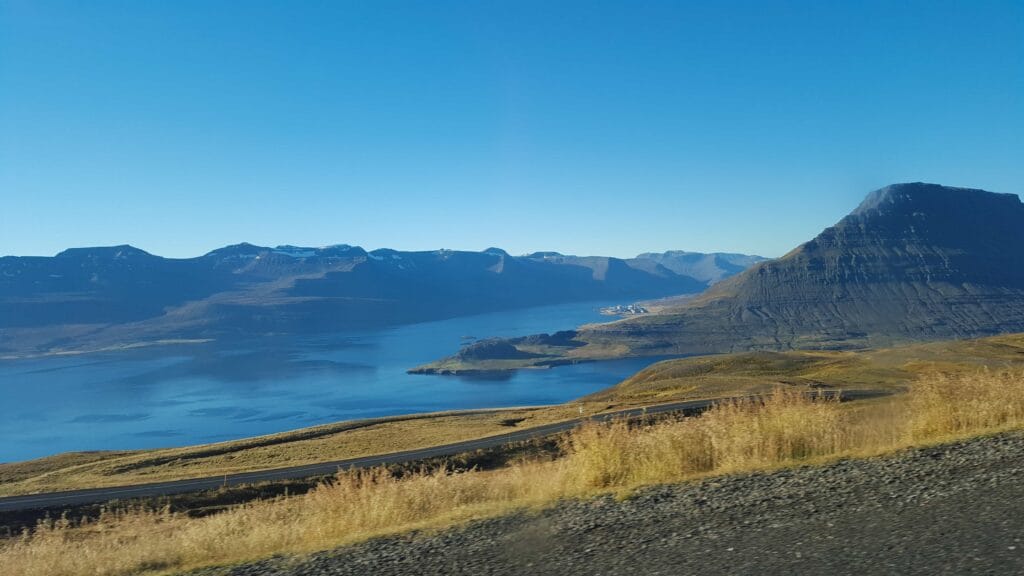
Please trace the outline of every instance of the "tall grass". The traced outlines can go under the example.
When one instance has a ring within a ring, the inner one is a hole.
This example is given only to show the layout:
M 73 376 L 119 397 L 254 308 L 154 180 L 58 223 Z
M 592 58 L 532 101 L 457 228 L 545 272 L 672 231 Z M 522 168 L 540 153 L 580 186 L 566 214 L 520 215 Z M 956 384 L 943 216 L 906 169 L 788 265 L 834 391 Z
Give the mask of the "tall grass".
M 798 392 L 781 389 L 761 399 L 733 401 L 719 405 L 701 417 L 657 424 L 638 430 L 621 421 L 607 426 L 592 424 L 582 427 L 568 438 L 571 482 L 592 489 L 630 487 L 645 484 L 666 482 L 704 474 L 754 470 L 841 452 L 865 442 L 869 434 L 843 411 L 839 409 L 838 400 L 803 395 Z
M 67 521 L 42 523 L 30 533 L 0 544 L 0 563 L 5 572 L 29 576 L 114 575 L 169 571 L 210 564 L 248 560 L 277 553 L 313 551 L 397 531 L 448 526 L 458 522 L 551 503 L 559 499 L 717 474 L 759 470 L 849 456 L 877 454 L 912 445 L 1024 427 L 1024 370 L 1005 370 L 958 377 L 935 375 L 919 382 L 905 395 L 880 402 L 841 404 L 835 400 L 780 390 L 762 398 L 724 403 L 697 418 L 649 424 L 587 424 L 568 435 L 564 442 L 564 457 L 551 461 L 522 462 L 496 471 L 454 473 L 444 470 L 394 477 L 382 469 L 347 473 L 303 496 L 247 504 L 213 516 L 192 519 L 165 511 L 135 511 L 107 515 L 78 527 Z
M 978 432 L 990 432 L 1019 427 L 1024 420 L 1024 369 L 1005 369 L 1001 370 L 984 370 L 971 377 L 936 374 L 917 383 L 909 397 L 910 405 L 912 439 L 923 441 L 941 440 L 948 437 L 956 437 Z
M 550 462 L 531 462 L 492 472 L 452 473 L 444 470 L 394 477 L 382 468 L 339 474 L 332 483 L 322 485 L 305 495 L 243 505 L 224 513 L 197 519 L 168 512 L 138 510 L 104 516 L 79 528 L 64 520 L 42 523 L 31 533 L 6 543 L 0 550 L 0 564 L 6 573 L 33 576 L 129 574 L 251 559 L 280 552 L 312 551 L 395 531 L 453 524 L 465 520 L 547 502 L 559 497 L 564 483 L 559 478 L 560 465 Z

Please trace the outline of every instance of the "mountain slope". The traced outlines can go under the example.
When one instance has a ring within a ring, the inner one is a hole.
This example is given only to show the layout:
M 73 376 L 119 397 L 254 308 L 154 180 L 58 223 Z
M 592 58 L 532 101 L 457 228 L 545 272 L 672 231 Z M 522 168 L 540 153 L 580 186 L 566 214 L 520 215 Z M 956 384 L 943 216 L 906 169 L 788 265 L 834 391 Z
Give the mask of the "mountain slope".
M 765 258 L 758 256 L 730 253 L 704 253 L 680 251 L 670 251 L 662 253 L 644 253 L 639 255 L 631 261 L 632 265 L 639 267 L 648 261 L 650 266 L 661 266 L 675 273 L 690 276 L 702 281 L 712 284 L 739 273 L 753 265 L 766 260 Z
M 450 251 L 402 252 L 385 249 L 368 252 L 359 247 L 340 245 L 321 248 L 282 246 L 274 248 L 242 244 L 221 248 L 194 259 L 165 259 L 130 246 L 68 249 L 54 257 L 0 257 L 0 354 L 18 354 L 124 345 L 166 339 L 218 338 L 228 336 L 315 332 L 399 324 L 520 307 L 580 301 L 636 298 L 700 292 L 708 283 L 661 267 L 646 271 L 631 265 L 632 260 L 596 257 L 514 257 L 494 247 L 483 252 Z
M 574 347 L 543 350 L 548 357 L 532 360 L 536 364 L 609 356 L 714 353 L 757 349 L 826 348 L 852 348 L 906 341 L 963 338 L 1024 331 L 1024 206 L 1016 195 L 919 183 L 893 185 L 871 193 L 854 212 L 780 259 L 763 262 L 715 285 L 699 297 L 662 313 L 581 328 L 575 335 Z
M 683 352 L 736 350 L 757 347 L 826 347 L 884 343 L 903 340 L 961 338 L 1024 330 L 1024 207 L 1016 195 L 917 183 L 890 186 L 872 193 L 853 213 L 779 260 L 762 263 L 712 288 L 698 299 L 663 316 L 643 318 L 598 327 L 586 332 L 587 341 L 641 337 L 643 341 L 634 350 Z

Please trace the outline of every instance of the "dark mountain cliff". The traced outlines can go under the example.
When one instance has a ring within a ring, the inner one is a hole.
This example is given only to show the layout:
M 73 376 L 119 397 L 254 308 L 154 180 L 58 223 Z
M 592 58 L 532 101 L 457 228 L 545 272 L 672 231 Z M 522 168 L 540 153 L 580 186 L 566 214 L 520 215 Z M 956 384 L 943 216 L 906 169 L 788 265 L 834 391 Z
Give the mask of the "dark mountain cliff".
M 601 345 L 624 344 L 635 353 L 676 353 L 715 352 L 753 348 L 844 347 L 904 340 L 970 337 L 1024 330 L 1024 207 L 1016 195 L 919 183 L 893 185 L 871 193 L 857 209 L 830 228 L 778 260 L 764 262 L 718 284 L 693 301 L 664 315 L 637 318 L 595 327 L 580 334 L 580 339 Z
M 501 366 L 550 365 L 574 361 L 636 355 L 688 355 L 750 350 L 818 349 L 881 346 L 905 341 L 968 338 L 1011 332 L 1024 332 L 1024 206 L 1016 195 L 920 183 L 893 185 L 871 193 L 852 213 L 780 259 L 761 262 L 734 276 L 717 283 L 702 294 L 672 309 L 604 324 L 589 325 L 571 333 L 570 342 L 538 348 L 519 338 L 507 341 L 521 350 L 541 352 L 527 359 L 490 356 L 486 361 L 509 360 Z M 489 368 L 481 362 L 456 355 L 415 369 L 419 371 L 469 371 Z M 662 263 L 662 254 L 637 258 Z

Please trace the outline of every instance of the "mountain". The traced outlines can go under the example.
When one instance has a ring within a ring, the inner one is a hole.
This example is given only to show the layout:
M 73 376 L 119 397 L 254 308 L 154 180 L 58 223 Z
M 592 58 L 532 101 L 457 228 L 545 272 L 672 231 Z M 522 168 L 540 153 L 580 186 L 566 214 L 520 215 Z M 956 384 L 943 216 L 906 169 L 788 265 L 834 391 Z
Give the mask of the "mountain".
M 755 264 L 767 260 L 761 256 L 730 253 L 704 253 L 680 251 L 668 251 L 663 253 L 643 253 L 637 256 L 633 265 L 638 267 L 642 266 L 641 262 L 649 261 L 654 266 L 661 266 L 677 274 L 689 276 L 705 282 L 710 285 L 741 272 Z
M 586 336 L 592 341 L 640 338 L 636 351 L 685 353 L 759 348 L 848 347 L 904 341 L 975 337 L 1024 330 L 1024 207 L 1016 195 L 919 183 L 893 185 L 871 193 L 851 214 L 778 260 L 763 262 L 717 285 L 697 299 L 664 315 L 601 326 Z
M 580 301 L 641 298 L 701 292 L 708 283 L 661 266 L 635 266 L 634 260 L 542 254 L 516 257 L 494 247 L 480 253 L 448 250 L 406 252 L 384 249 L 369 252 L 357 246 L 339 245 L 317 248 L 291 246 L 265 247 L 242 243 L 217 249 L 194 259 L 166 259 L 130 246 L 69 249 L 53 257 L 0 257 L 0 352 L 9 355 L 135 344 L 157 340 L 211 338 L 288 333 L 304 333 L 401 324 L 520 307 Z
M 578 359 L 631 355 L 692 354 L 767 349 L 868 347 L 906 341 L 965 338 L 1024 331 L 1024 206 L 1016 195 L 920 183 L 892 185 L 871 193 L 852 213 L 779 259 L 762 262 L 714 286 L 700 296 L 664 312 L 579 329 L 570 346 L 538 350 L 522 344 L 519 348 L 548 356 L 530 361 L 536 365 Z

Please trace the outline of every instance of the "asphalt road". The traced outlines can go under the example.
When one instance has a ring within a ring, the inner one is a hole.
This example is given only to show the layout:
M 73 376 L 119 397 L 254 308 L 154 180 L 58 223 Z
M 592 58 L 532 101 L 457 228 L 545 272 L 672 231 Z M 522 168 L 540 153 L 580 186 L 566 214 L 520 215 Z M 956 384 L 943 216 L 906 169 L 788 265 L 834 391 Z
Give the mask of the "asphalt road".
M 420 449 L 306 465 L 209 477 L 115 487 L 75 490 L 0 498 L 0 512 L 26 510 L 97 503 L 123 499 L 154 497 L 214 489 L 227 486 L 296 479 L 334 474 L 341 469 L 366 468 L 387 464 L 407 463 L 437 457 L 449 456 L 481 449 L 487 449 L 561 433 L 580 425 L 584 417 L 563 422 L 514 431 L 504 434 Z M 615 411 L 585 418 L 589 420 L 606 421 L 617 418 L 629 418 L 674 412 L 698 413 L 707 409 L 716 403 L 735 399 L 723 398 L 672 403 Z M 880 395 L 877 391 L 851 391 L 840 392 L 842 400 L 848 400 Z M 835 392 L 824 392 L 829 396 Z

